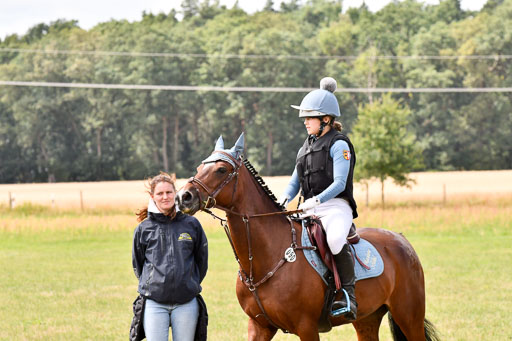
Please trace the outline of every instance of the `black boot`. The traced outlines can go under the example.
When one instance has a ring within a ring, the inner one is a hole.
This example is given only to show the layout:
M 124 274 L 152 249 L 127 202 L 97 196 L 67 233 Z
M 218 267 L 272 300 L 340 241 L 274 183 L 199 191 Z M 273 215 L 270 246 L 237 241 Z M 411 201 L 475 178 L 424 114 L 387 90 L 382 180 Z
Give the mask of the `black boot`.
M 333 316 L 343 315 L 347 320 L 356 320 L 357 304 L 355 297 L 355 284 L 354 261 L 348 244 L 345 244 L 339 254 L 333 256 L 336 263 L 337 270 L 341 279 L 341 285 L 344 290 L 339 301 L 335 301 L 333 302 L 331 311 Z M 348 296 L 349 300 L 346 299 L 345 292 Z

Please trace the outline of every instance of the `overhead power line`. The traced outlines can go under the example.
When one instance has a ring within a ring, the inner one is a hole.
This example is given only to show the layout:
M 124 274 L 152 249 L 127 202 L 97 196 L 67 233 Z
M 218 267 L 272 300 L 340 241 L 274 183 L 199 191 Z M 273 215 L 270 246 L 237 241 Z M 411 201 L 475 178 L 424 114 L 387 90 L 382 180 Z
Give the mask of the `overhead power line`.
M 114 89 L 133 90 L 153 90 L 176 91 L 210 91 L 233 92 L 308 92 L 314 89 L 311 88 L 266 87 L 233 87 L 211 86 L 195 86 L 173 85 L 148 85 L 126 84 L 109 84 L 87 83 L 70 83 L 48 82 L 35 82 L 13 81 L 0 81 L 0 85 L 20 86 L 39 87 L 51 87 L 74 88 Z
M 326 60 L 330 59 L 349 60 L 356 60 L 362 56 L 347 56 L 335 55 L 331 56 L 323 55 L 284 55 L 262 54 L 209 54 L 195 53 L 137 52 L 129 51 L 129 52 L 85 50 L 54 50 L 32 49 L 8 48 L 0 48 L 0 52 L 6 52 L 44 54 L 86 55 L 109 56 L 144 57 L 190 58 L 207 58 L 230 59 L 293 59 L 306 60 L 311 59 Z M 390 55 L 380 55 L 376 56 L 364 56 L 368 59 L 383 60 L 400 60 L 404 59 L 429 60 L 455 60 L 459 59 L 480 60 L 499 60 L 512 59 L 512 55 L 400 55 L 396 56 Z
M 211 86 L 194 86 L 172 85 L 148 85 L 126 84 L 109 84 L 87 83 L 71 83 L 49 82 L 2 81 L 0 79 L 0 85 L 7 86 L 42 87 L 71 88 L 110 89 L 135 90 L 153 90 L 176 91 L 206 91 L 229 92 L 307 92 L 317 89 L 315 88 L 273 87 L 233 87 Z M 352 93 L 446 93 L 480 93 L 503 92 L 512 92 L 512 87 L 487 87 L 485 88 L 338 88 L 335 92 Z

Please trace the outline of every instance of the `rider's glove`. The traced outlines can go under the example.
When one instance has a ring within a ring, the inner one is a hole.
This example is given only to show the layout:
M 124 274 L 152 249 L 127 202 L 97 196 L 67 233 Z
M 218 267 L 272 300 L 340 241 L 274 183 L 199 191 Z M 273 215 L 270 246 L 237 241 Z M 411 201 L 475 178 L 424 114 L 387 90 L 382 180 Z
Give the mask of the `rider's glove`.
M 299 209 L 302 209 L 304 213 L 309 210 L 319 205 L 320 203 L 319 199 L 315 196 L 312 196 L 314 197 L 308 199 L 301 204 L 299 205 Z
M 290 199 L 290 197 L 288 195 L 284 194 L 279 198 L 278 203 L 284 207 L 286 207 Z

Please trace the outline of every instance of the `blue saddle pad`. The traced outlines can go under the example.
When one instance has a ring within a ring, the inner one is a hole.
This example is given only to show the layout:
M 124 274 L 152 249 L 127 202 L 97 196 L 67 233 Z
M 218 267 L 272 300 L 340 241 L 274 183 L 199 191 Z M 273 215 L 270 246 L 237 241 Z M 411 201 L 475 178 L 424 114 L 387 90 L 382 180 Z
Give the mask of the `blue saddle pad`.
M 362 237 L 357 244 L 349 244 L 353 249 L 361 261 L 370 268 L 369 270 L 365 268 L 355 259 L 355 281 L 380 276 L 384 269 L 384 264 L 382 258 L 374 246 Z M 328 272 L 328 269 L 317 252 L 313 250 L 303 250 L 306 258 L 310 264 L 318 273 L 327 285 L 324 275 Z M 307 232 L 303 226 L 303 231 L 301 241 L 303 246 L 312 246 L 312 245 Z

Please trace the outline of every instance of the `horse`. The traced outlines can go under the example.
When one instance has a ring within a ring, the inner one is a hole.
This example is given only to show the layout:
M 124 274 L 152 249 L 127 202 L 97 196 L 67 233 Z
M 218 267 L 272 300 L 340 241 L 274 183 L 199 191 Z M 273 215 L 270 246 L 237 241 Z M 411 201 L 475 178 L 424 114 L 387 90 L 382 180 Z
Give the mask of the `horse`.
M 236 284 L 236 294 L 241 307 L 248 316 L 248 340 L 271 340 L 279 329 L 297 335 L 302 341 L 320 341 L 318 323 L 324 303 L 324 296 L 327 286 L 307 261 L 297 242 L 304 231 L 302 225 L 286 216 L 282 206 L 276 202 L 275 197 L 251 165 L 241 154 L 243 150 L 243 134 L 234 147 L 224 151 L 222 137 L 218 140 L 214 151 L 197 169 L 197 173 L 178 191 L 176 198 L 180 211 L 192 215 L 201 210 L 209 212 L 214 207 L 226 212 L 225 229 L 239 265 L 239 274 Z M 343 316 L 329 316 L 332 326 L 352 323 L 359 340 L 377 340 L 382 317 L 387 313 L 391 330 L 395 340 L 438 340 L 434 326 L 425 318 L 425 295 L 424 274 L 419 258 L 412 246 L 403 235 L 394 232 L 376 228 L 362 228 L 357 230 L 361 237 L 373 244 L 383 258 L 384 270 L 380 276 L 356 282 L 355 291 L 358 303 L 357 320 L 348 322 Z M 290 248 L 294 251 L 290 260 Z

